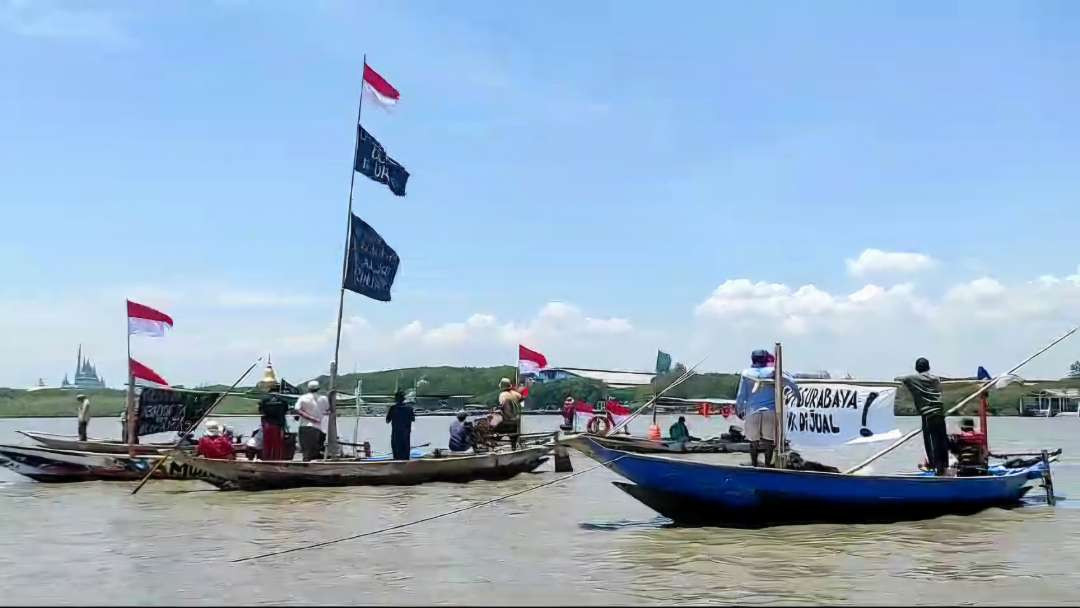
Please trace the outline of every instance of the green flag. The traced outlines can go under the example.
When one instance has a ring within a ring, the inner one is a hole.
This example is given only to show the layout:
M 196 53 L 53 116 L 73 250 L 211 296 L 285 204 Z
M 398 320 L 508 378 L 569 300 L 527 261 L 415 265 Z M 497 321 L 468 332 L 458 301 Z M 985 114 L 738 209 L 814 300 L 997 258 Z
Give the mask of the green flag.
M 670 355 L 660 350 L 658 350 L 655 369 L 657 374 L 665 374 L 671 370 L 672 359 Z

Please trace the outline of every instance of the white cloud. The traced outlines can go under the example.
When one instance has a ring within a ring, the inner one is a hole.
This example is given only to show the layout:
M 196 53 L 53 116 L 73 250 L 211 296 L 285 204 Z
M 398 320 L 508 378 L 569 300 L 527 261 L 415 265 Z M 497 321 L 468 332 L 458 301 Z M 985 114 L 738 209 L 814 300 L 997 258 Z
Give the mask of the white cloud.
M 894 273 L 901 274 L 911 274 L 932 268 L 937 263 L 934 259 L 927 255 L 919 253 L 889 252 L 873 248 L 869 248 L 862 251 L 856 260 L 848 259 L 846 262 L 849 273 L 858 277 L 875 274 Z
M 831 293 L 810 284 L 795 288 L 784 284 L 735 279 L 720 284 L 695 310 L 697 328 L 690 341 L 695 349 L 716 352 L 721 344 L 727 353 L 718 365 L 742 366 L 745 353 L 755 348 L 769 348 L 776 340 L 783 340 L 795 369 L 849 370 L 861 376 L 889 377 L 910 367 L 913 358 L 926 354 L 942 373 L 971 374 L 980 363 L 996 370 L 1013 364 L 1080 319 L 1080 272 L 1062 278 L 1047 274 L 1028 282 L 1008 284 L 991 277 L 983 277 L 950 286 L 937 298 L 922 293 L 911 283 L 883 287 L 870 283 L 850 293 Z M 1031 365 L 1036 376 L 1059 377 L 1070 361 L 1080 358 L 1080 340 L 1071 346 L 1064 345 Z

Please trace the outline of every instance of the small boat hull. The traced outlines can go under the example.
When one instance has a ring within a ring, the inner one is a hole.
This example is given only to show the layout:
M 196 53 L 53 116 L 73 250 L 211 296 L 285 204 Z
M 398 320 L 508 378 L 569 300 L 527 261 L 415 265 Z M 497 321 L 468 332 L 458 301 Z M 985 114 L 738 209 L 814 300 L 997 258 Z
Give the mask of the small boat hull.
M 808 471 L 795 471 L 732 465 L 710 464 L 654 455 L 639 454 L 607 448 L 591 437 L 578 437 L 564 441 L 634 483 L 616 482 L 616 486 L 654 510 L 681 525 L 718 525 L 730 527 L 760 527 L 772 525 L 833 522 L 840 523 L 895 521 L 922 519 L 947 514 L 971 514 L 987 508 L 1016 506 L 1030 488 L 1028 481 L 1042 477 L 1041 465 L 985 477 L 940 477 L 913 475 L 864 476 Z
M 166 461 L 155 471 L 154 478 L 183 480 L 200 478 L 200 472 L 175 462 L 168 456 L 143 456 L 129 457 L 125 455 L 106 454 L 68 450 L 60 450 L 34 446 L 0 445 L 0 465 L 20 475 L 45 483 L 61 483 L 91 481 L 140 481 L 154 466 L 159 459 L 166 457 Z
M 25 431 L 18 432 L 45 447 L 54 449 L 107 454 L 128 454 L 129 446 L 125 443 L 117 441 L 93 439 L 82 441 L 73 436 Z M 137 444 L 133 446 L 136 455 L 157 455 L 159 450 L 172 448 L 172 444 Z
M 373 485 L 412 485 L 431 482 L 466 482 L 478 480 L 503 480 L 533 470 L 547 460 L 548 446 L 539 446 L 513 451 L 464 456 L 430 457 L 405 461 L 386 460 L 276 461 L 214 460 L 179 453 L 172 456 L 177 463 L 199 471 L 207 476 L 206 480 L 222 489 L 255 491 L 303 487 Z

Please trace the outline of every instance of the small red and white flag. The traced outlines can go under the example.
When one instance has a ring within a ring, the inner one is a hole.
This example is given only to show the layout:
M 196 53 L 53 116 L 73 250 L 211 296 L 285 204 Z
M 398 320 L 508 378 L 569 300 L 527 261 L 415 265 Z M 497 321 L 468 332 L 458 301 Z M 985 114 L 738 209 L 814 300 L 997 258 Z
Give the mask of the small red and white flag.
M 364 67 L 363 84 L 363 94 L 377 103 L 385 109 L 390 110 L 400 101 L 400 95 L 399 91 L 377 72 L 365 63 Z
M 546 357 L 542 354 L 527 348 L 519 344 L 519 358 L 518 365 L 520 374 L 536 374 L 539 370 L 547 367 L 547 362 Z
M 618 425 L 631 416 L 632 412 L 627 406 L 620 403 L 617 400 L 611 399 L 606 402 L 605 408 L 613 427 Z
M 129 367 L 132 378 L 137 381 L 141 380 L 143 384 L 147 384 L 154 385 L 166 388 L 170 386 L 168 382 L 153 370 L 145 365 L 133 359 L 129 358 Z
M 577 432 L 586 432 L 589 423 L 595 416 L 594 407 L 582 400 L 576 400 L 574 404 L 574 430 Z
M 171 317 L 153 308 L 127 300 L 128 330 L 129 335 L 144 335 L 156 337 L 161 337 L 165 335 L 166 327 L 172 328 L 173 322 Z

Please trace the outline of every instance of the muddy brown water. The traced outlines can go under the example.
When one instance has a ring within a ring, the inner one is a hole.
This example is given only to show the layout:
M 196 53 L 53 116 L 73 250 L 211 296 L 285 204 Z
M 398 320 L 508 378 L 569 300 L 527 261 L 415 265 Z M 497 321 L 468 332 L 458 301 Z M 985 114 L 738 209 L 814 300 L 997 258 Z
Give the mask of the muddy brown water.
M 1048 508 L 1037 489 L 1023 508 L 897 524 L 788 526 L 757 530 L 677 528 L 609 483 L 618 477 L 603 469 L 478 509 L 380 535 L 252 562 L 231 564 L 228 560 L 350 535 L 421 518 L 519 490 L 556 477 L 550 461 L 537 472 L 501 482 L 293 490 L 256 493 L 220 492 L 201 482 L 153 482 L 132 498 L 129 483 L 40 484 L 0 469 L 0 604 L 220 604 L 224 603 L 365 604 L 786 604 L 797 603 L 922 604 L 961 603 L 1038 605 L 1080 603 L 1080 454 L 1075 450 L 1080 418 L 994 418 L 990 438 L 996 452 L 1060 446 L 1066 451 L 1054 470 L 1060 503 Z M 0 419 L 0 443 L 26 443 L 16 429 L 74 434 L 75 419 Z M 414 428 L 414 442 L 445 446 L 450 417 L 421 417 Z M 921 456 L 918 438 L 873 466 L 876 473 L 909 469 Z M 803 451 L 804 456 L 840 466 L 857 462 L 881 445 L 830 451 Z M 371 440 L 377 452 L 388 450 L 389 428 L 379 419 L 363 418 L 358 438 Z M 700 437 L 726 430 L 719 420 L 689 416 L 690 430 Z M 91 436 L 119 436 L 117 420 L 93 420 Z M 525 431 L 555 429 L 558 416 L 527 417 Z M 256 418 L 223 418 L 242 433 L 255 427 Z M 352 437 L 353 419 L 341 419 L 341 436 Z M 574 469 L 581 471 L 594 463 L 574 453 Z M 900 418 L 903 431 L 915 427 L 917 418 Z M 644 435 L 645 422 L 633 429 Z

